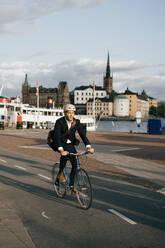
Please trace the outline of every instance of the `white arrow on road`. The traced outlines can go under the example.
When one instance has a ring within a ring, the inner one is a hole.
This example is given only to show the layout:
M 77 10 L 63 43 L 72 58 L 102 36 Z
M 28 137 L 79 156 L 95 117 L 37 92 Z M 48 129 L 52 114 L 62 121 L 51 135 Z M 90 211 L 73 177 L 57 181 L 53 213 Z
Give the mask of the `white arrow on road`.
M 41 214 L 44 218 L 49 219 L 51 218 L 49 217 L 45 214 L 45 212 L 44 210 Z

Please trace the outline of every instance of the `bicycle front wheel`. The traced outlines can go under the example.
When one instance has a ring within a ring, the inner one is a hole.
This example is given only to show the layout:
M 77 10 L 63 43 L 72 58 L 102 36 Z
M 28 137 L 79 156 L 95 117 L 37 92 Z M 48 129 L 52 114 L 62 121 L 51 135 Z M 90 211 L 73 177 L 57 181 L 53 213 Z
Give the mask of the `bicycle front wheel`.
M 79 203 L 82 208 L 85 209 L 89 209 L 91 207 L 92 201 L 92 188 L 89 177 L 87 173 L 84 169 L 80 168 L 76 173 L 74 183 L 74 187 L 76 191 L 76 195 Z
M 56 180 L 59 170 L 59 163 L 55 163 L 52 170 L 52 180 L 54 189 L 58 197 L 63 198 L 64 198 L 64 197 L 66 193 L 66 183 L 59 182 L 56 186 L 56 182 L 55 184 Z

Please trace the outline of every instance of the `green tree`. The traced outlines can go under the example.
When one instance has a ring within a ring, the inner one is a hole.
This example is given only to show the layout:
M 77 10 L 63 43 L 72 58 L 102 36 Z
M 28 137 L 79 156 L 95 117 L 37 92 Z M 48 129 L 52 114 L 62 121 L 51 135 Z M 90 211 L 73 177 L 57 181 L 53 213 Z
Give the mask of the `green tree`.
M 165 117 L 165 102 L 161 102 L 161 104 L 160 102 L 157 108 L 157 116 L 161 117 Z
M 113 102 L 113 101 L 116 95 L 117 97 L 118 93 L 116 91 L 112 90 L 110 94 L 109 92 L 109 100 Z
M 152 105 L 149 110 L 149 114 L 153 116 L 157 116 L 157 107 L 156 107 Z

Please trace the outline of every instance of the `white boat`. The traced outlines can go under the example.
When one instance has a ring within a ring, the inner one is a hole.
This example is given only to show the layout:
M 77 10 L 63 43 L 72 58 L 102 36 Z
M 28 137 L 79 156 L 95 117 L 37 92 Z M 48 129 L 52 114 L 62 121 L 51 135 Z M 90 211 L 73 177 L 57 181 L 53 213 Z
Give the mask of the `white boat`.
M 39 108 L 25 104 L 13 102 L 9 102 L 11 103 L 0 103 L 0 113 L 1 117 L 0 118 L 4 120 L 4 124 L 6 125 L 6 122 L 9 127 L 26 128 L 38 128 L 42 129 L 53 128 L 55 123 L 57 119 L 65 115 L 62 108 L 55 108 L 51 109 L 43 108 Z M 80 119 L 80 121 L 87 131 L 94 131 L 95 129 L 95 123 L 92 117 L 90 117 L 86 115 L 76 115 L 75 118 Z

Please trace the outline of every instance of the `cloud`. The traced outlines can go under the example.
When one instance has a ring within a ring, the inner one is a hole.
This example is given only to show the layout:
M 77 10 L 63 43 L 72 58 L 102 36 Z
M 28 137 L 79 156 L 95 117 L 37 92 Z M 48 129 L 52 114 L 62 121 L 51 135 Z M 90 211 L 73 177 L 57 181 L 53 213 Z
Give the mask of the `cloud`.
M 28 31 L 23 28 L 27 28 L 29 24 L 30 26 L 38 21 L 41 17 L 49 15 L 53 15 L 62 10 L 68 8 L 84 8 L 103 3 L 104 2 L 108 0 L 48 0 L 50 1 L 44 0 L 34 0 L 36 1 L 30 0 L 12 0 L 14 1 L 6 0 L 0 0 L 0 31 L 1 35 L 4 34 L 23 33 Z
M 8 96 L 15 95 L 13 94 L 21 95 L 21 87 L 25 77 L 25 73 L 28 73 L 29 82 L 31 86 L 35 86 L 38 79 L 39 83 L 46 87 L 57 87 L 60 81 L 67 81 L 69 85 L 69 90 L 71 91 L 76 87 L 82 85 L 88 85 L 95 81 L 96 85 L 101 86 L 103 85 L 103 72 L 105 71 L 106 65 L 105 61 L 99 60 L 93 60 L 89 58 L 82 58 L 78 60 L 67 60 L 57 64 L 35 63 L 28 62 L 24 61 L 9 63 L 4 62 L 0 63 L 0 85 L 2 84 L 6 87 L 5 94 Z M 111 68 L 112 73 L 113 71 L 113 79 L 114 89 L 118 92 L 123 92 L 128 86 L 131 91 L 140 93 L 144 89 L 150 96 L 158 98 L 158 100 L 164 100 L 165 84 L 165 74 L 161 73 L 157 73 L 155 68 L 160 69 L 157 65 L 153 65 L 140 63 L 129 61 L 124 61 L 120 62 L 116 62 L 112 63 Z

